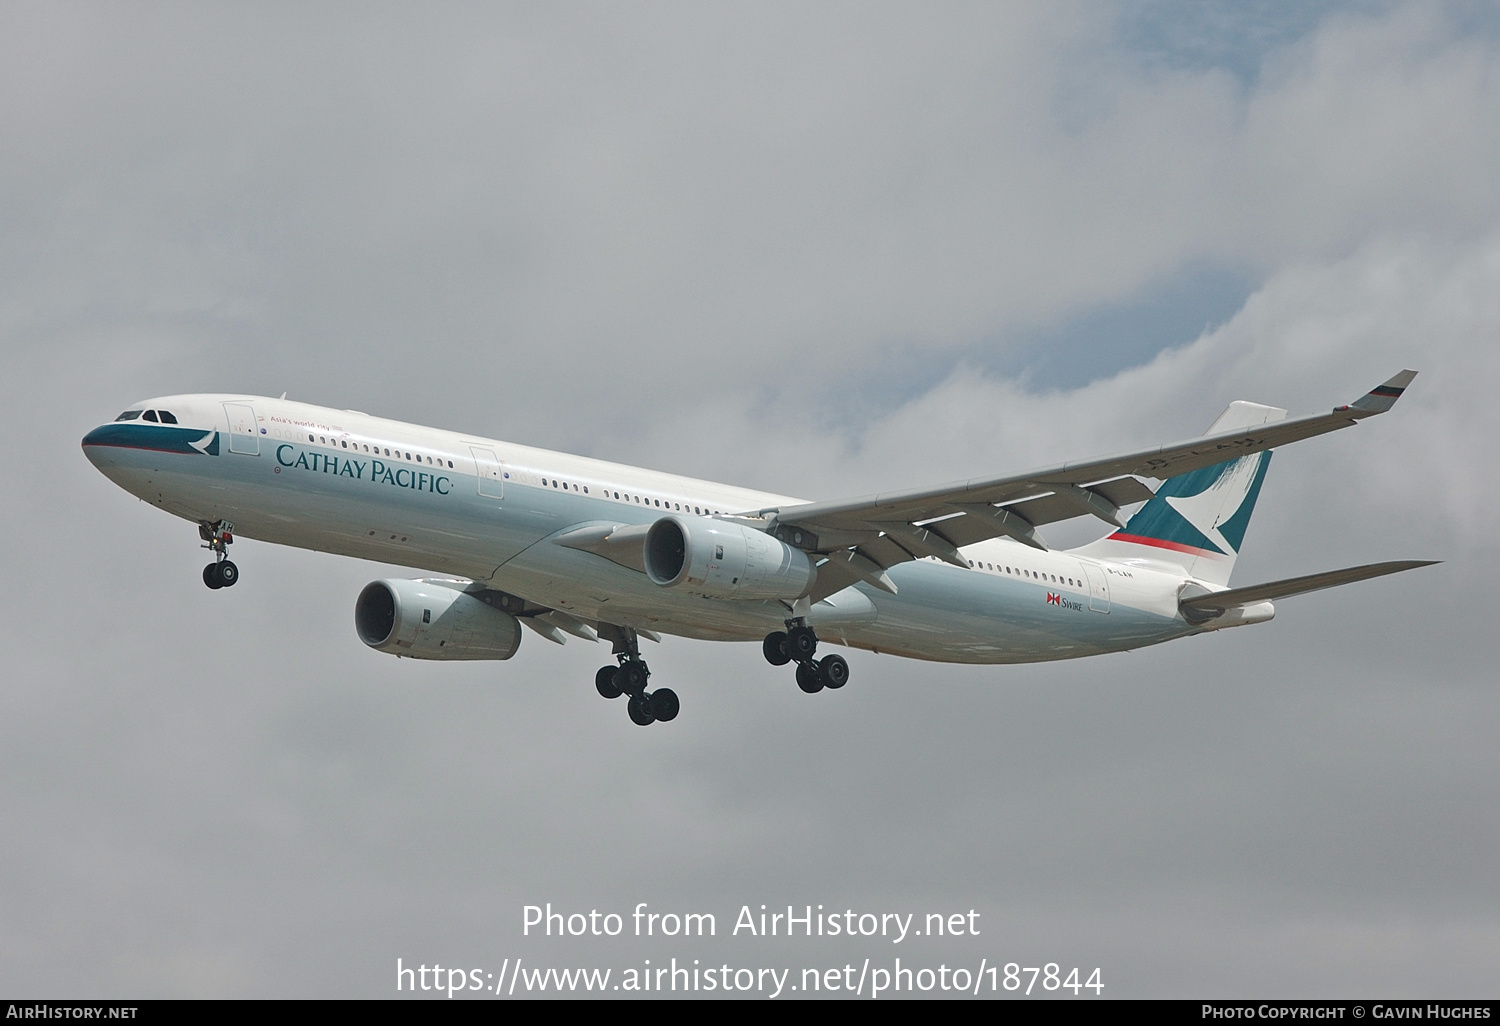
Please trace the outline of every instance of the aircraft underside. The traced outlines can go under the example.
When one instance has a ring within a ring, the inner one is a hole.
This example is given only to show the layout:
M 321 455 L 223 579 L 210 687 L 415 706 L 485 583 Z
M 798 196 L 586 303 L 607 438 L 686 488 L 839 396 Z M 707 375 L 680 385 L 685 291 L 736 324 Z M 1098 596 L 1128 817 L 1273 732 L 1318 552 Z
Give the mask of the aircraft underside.
M 1033 473 L 831 502 L 814 503 L 304 405 L 248 396 L 178 396 L 149 402 L 90 432 L 82 444 L 92 463 L 120 487 L 194 525 L 213 558 L 202 579 L 215 592 L 235 585 L 240 570 L 227 553 L 236 536 L 416 568 L 435 577 L 372 581 L 355 602 L 356 632 L 365 644 L 387 654 L 437 660 L 508 659 L 519 647 L 523 626 L 557 643 L 569 637 L 610 643 L 613 660 L 596 674 L 595 687 L 606 699 L 628 694 L 630 718 L 640 724 L 676 718 L 679 702 L 671 688 L 651 688 L 639 641 L 667 634 L 712 641 L 760 641 L 768 663 L 794 666 L 797 685 L 809 694 L 846 685 L 850 666 L 838 653 L 818 654 L 820 642 L 923 660 L 975 664 L 1005 664 L 1076 658 L 1149 646 L 1187 635 L 1270 620 L 1271 600 L 1425 565 L 1424 560 L 1371 564 L 1244 588 L 1226 586 L 1274 446 L 1346 426 L 1389 409 L 1415 374 L 1408 370 L 1333 413 L 1286 420 L 1284 409 L 1234 402 L 1202 439 Z M 1074 551 L 1050 551 L 1035 531 L 1040 524 L 1090 514 L 1115 527 L 1108 536 Z M 1128 520 L 1120 507 L 1145 502 Z M 1140 478 L 1164 479 L 1158 493 Z

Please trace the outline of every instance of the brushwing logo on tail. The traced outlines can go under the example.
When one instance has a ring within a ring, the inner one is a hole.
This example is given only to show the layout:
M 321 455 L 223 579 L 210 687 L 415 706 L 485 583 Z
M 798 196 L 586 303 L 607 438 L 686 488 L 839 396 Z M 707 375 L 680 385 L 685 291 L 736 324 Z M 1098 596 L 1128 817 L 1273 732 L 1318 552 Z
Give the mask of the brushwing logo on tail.
M 1156 546 L 1198 555 L 1227 556 L 1238 553 L 1272 455 L 1270 450 L 1168 479 L 1153 498 L 1130 521 L 1125 529 L 1111 536 L 1116 540 Z M 1234 511 L 1224 518 L 1226 510 Z

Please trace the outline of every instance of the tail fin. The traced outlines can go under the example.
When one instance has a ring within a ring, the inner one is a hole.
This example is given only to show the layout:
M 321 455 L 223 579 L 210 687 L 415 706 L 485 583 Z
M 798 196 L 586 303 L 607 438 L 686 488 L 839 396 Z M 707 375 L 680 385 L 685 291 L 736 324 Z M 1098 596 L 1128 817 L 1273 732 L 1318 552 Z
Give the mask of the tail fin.
M 1148 502 L 1130 518 L 1125 527 L 1079 550 L 1084 554 L 1117 559 L 1145 556 L 1180 564 L 1191 575 L 1208 583 L 1227 585 L 1272 455 L 1271 451 L 1264 451 L 1167 479 Z M 1240 401 L 1232 403 L 1205 433 L 1209 435 L 1278 421 L 1286 417 L 1286 410 Z

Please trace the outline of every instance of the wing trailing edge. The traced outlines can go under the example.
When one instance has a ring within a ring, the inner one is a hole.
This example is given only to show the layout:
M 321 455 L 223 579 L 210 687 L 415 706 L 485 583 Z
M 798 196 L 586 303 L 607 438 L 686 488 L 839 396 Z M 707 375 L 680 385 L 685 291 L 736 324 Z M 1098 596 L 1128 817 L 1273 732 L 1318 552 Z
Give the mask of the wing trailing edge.
M 981 541 L 1004 536 L 1038 549 L 1047 548 L 1035 528 L 1056 521 L 1089 514 L 1118 527 L 1121 507 L 1151 500 L 1155 492 L 1139 479 L 1168 480 L 1311 437 L 1353 426 L 1360 420 L 1388 411 L 1417 374 L 1405 369 L 1355 401 L 1320 414 L 1285 420 L 1285 410 L 1236 401 L 1203 437 L 1136 452 L 1058 465 L 1021 474 L 956 481 L 940 486 L 762 509 L 752 514 L 773 535 L 810 552 L 829 555 L 852 550 L 862 561 L 828 559 L 820 568 L 822 576 L 813 594 L 816 598 L 860 580 L 885 587 L 865 561 L 881 572 L 903 561 L 931 556 L 959 566 L 968 566 L 957 550 Z M 595 552 L 625 563 L 611 552 L 623 537 L 593 528 L 558 538 L 558 543 Z

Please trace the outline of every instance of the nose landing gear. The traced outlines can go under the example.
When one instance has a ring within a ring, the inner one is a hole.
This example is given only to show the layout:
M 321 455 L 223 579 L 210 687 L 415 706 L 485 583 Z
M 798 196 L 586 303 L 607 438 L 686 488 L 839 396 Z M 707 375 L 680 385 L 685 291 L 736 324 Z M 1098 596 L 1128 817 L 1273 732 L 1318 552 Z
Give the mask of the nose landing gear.
M 798 618 L 787 621 L 787 632 L 776 631 L 767 635 L 763 641 L 763 653 L 768 662 L 775 666 L 780 666 L 792 661 L 797 663 L 796 680 L 800 689 L 811 695 L 825 689 L 839 689 L 848 681 L 850 672 L 846 659 L 836 654 L 830 654 L 819 660 L 814 659 L 817 643 L 815 631 Z
M 203 547 L 211 550 L 215 556 L 215 562 L 206 565 L 203 571 L 203 580 L 206 586 L 214 590 L 233 586 L 239 579 L 237 566 L 227 558 L 227 546 L 233 542 L 233 524 L 221 520 L 212 523 L 204 522 L 199 526 L 200 538 L 206 543 Z

